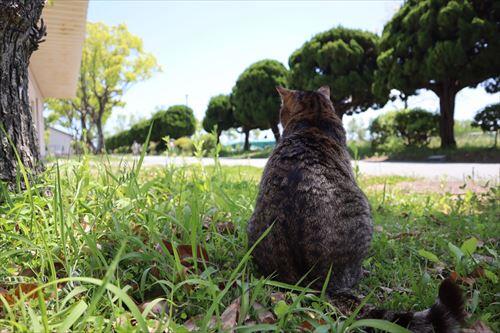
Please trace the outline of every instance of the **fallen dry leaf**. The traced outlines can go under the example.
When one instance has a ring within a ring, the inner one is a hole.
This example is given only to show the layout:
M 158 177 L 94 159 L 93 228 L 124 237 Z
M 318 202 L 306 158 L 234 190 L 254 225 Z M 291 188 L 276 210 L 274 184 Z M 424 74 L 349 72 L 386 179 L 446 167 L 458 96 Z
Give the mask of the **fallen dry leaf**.
M 312 332 L 314 328 L 312 324 L 307 320 L 304 320 L 299 326 L 299 330 L 302 332 Z
M 470 276 L 463 277 L 458 274 L 457 272 L 453 271 L 450 274 L 449 279 L 450 277 L 451 281 L 464 284 L 467 284 L 471 286 L 475 283 L 475 281 L 474 277 Z
M 472 277 L 478 278 L 480 277 L 484 277 L 485 275 L 484 269 L 480 266 L 477 266 L 474 270 L 470 275 Z
M 274 314 L 265 308 L 259 303 L 256 302 L 252 304 L 252 306 L 257 315 L 258 321 L 260 323 L 262 323 L 271 324 L 276 322 L 276 318 L 275 318 Z
M 235 229 L 235 227 L 234 223 L 229 221 L 230 222 L 220 222 L 216 224 L 216 228 L 219 233 L 222 234 L 230 234 L 234 233 Z
M 154 317 L 156 315 L 160 315 L 165 313 L 166 311 L 166 306 L 167 304 L 165 300 L 163 300 L 153 305 L 153 306 L 150 311 L 147 315 L 150 316 Z M 151 303 L 152 302 L 145 302 L 140 304 L 139 303 L 138 307 L 142 313 Z
M 479 321 L 481 320 L 477 321 L 470 327 L 466 329 L 463 329 L 462 332 L 467 333 L 493 333 L 493 331 L 485 324 L 481 321 Z
M 304 320 L 299 326 L 299 330 L 302 332 L 312 332 L 314 331 L 314 327 L 310 320 Z M 321 318 L 317 320 L 316 323 L 320 325 L 324 325 L 326 322 L 322 319 Z
M 229 332 L 234 332 L 234 327 L 238 326 L 237 325 L 238 315 L 240 307 L 241 300 L 239 296 L 231 303 L 221 315 L 220 319 L 222 323 L 222 328 L 225 330 L 229 330 Z
M 176 250 L 179 256 L 182 265 L 188 267 L 192 267 L 192 264 L 188 261 L 193 258 L 192 245 L 182 244 L 176 247 Z M 202 261 L 209 262 L 208 252 L 198 244 L 197 248 L 196 255 L 198 262 L 204 262 Z M 163 240 L 162 242 L 171 255 L 174 255 L 173 245 L 170 241 Z M 161 245 L 157 244 L 155 247 L 156 250 L 163 253 Z
M 196 323 L 202 320 L 203 319 L 203 315 L 198 315 L 186 321 L 183 325 L 189 332 L 199 331 L 200 329 Z M 216 327 L 217 322 L 217 318 L 214 316 L 212 316 L 208 324 L 208 329 L 212 329 Z
M 285 294 L 281 292 L 272 292 L 270 296 L 272 304 L 274 304 L 282 300 L 285 300 Z

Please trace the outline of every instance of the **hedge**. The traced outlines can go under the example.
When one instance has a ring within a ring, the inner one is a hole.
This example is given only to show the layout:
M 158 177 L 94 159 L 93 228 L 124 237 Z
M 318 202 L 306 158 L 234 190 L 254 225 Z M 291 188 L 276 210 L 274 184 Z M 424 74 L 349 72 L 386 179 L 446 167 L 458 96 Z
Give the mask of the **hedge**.
M 166 136 L 175 139 L 186 136 L 190 136 L 194 134 L 196 125 L 194 114 L 192 109 L 184 105 L 174 105 L 165 110 L 158 111 L 148 120 L 142 121 L 134 125 L 130 129 L 118 133 L 106 139 L 105 143 L 107 151 L 113 151 L 120 147 L 130 147 L 135 141 L 141 144 L 145 143 L 152 120 L 153 124 L 151 133 L 150 142 L 154 142 L 158 143 L 156 150 L 165 150 L 165 142 L 161 139 Z

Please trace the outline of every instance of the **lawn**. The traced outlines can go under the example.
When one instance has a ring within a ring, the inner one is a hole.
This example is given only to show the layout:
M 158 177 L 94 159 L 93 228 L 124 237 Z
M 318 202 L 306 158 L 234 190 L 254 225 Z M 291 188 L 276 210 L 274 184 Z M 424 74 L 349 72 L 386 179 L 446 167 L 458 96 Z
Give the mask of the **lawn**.
M 0 188 L 4 201 L 0 206 L 0 331 L 32 332 L 43 331 L 140 332 L 188 332 L 202 326 L 202 331 L 230 331 L 236 327 L 247 327 L 238 331 L 296 331 L 337 332 L 356 331 L 363 322 L 354 320 L 353 306 L 333 307 L 322 292 L 282 284 L 257 274 L 250 260 L 245 231 L 257 192 L 261 169 L 245 167 L 204 167 L 200 166 L 155 168 L 126 167 L 86 158 L 80 161 L 68 160 L 62 166 L 52 163 L 36 185 L 23 192 L 13 193 Z M 372 204 L 375 232 L 371 254 L 364 264 L 367 274 L 355 292 L 374 306 L 394 309 L 421 310 L 433 304 L 440 280 L 451 275 L 460 283 L 467 297 L 468 323 L 481 321 L 498 332 L 500 307 L 498 277 L 500 273 L 498 186 L 480 195 L 468 190 L 462 195 L 447 193 L 414 194 L 396 189 L 396 183 L 413 180 L 405 177 L 372 178 L 356 175 Z

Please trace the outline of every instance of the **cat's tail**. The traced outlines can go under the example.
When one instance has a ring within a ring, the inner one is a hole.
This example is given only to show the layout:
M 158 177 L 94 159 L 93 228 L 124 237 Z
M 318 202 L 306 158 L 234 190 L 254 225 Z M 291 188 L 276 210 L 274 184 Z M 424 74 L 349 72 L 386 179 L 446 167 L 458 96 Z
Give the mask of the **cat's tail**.
M 445 279 L 441 284 L 439 288 L 438 298 L 432 307 L 423 311 L 417 312 L 399 312 L 375 309 L 370 311 L 362 317 L 367 318 L 382 319 L 390 321 L 407 328 L 413 332 L 424 333 L 430 332 L 441 333 L 458 333 L 465 320 L 464 301 L 461 289 L 450 279 Z

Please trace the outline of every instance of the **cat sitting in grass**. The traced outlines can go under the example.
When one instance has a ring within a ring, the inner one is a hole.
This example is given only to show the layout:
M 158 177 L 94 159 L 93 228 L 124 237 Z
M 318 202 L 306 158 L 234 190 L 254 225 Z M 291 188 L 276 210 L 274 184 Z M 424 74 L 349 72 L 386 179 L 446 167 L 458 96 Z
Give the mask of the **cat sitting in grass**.
M 362 263 L 369 251 L 373 230 L 373 223 L 368 200 L 356 183 L 346 145 L 346 136 L 341 120 L 337 115 L 330 100 L 330 91 L 328 87 L 322 87 L 316 91 L 298 91 L 277 87 L 282 103 L 280 118 L 284 131 L 282 137 L 271 154 L 264 171 L 254 212 L 249 221 L 247 230 L 250 247 L 258 241 L 252 254 L 254 261 L 262 273 L 290 284 L 299 283 L 320 290 L 325 283 L 331 297 L 352 289 L 362 276 Z M 417 332 L 454 332 L 463 317 L 463 303 L 460 289 L 449 281 L 442 284 L 437 304 L 425 312 L 412 312 L 398 313 L 380 310 L 373 311 L 369 316 L 373 318 L 383 318 L 400 323 Z M 267 236 L 261 237 L 268 230 Z

